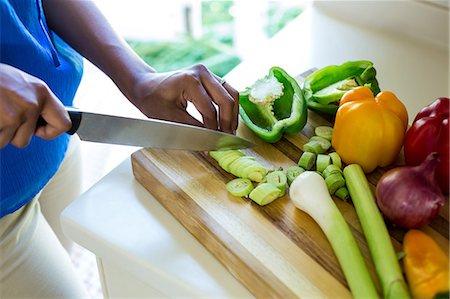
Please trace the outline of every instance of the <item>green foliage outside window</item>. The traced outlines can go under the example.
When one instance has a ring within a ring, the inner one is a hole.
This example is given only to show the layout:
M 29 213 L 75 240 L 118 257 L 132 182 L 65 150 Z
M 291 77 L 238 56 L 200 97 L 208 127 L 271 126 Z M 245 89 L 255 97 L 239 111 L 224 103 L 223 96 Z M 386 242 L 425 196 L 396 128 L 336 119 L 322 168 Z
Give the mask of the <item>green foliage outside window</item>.
M 150 41 L 146 42 L 129 40 L 128 43 L 143 59 L 157 70 L 163 72 L 190 66 L 194 64 L 201 63 L 207 66 L 211 71 L 220 76 L 224 76 L 232 69 L 242 61 L 233 50 L 233 40 L 234 20 L 231 11 L 234 1 L 203 1 L 201 6 L 202 12 L 202 17 L 203 35 L 201 39 L 193 39 L 187 35 L 180 38 L 179 41 Z M 284 1 L 271 1 L 268 6 L 267 17 L 267 23 L 264 29 L 268 37 L 270 37 L 280 30 L 291 20 L 296 17 L 301 13 L 302 9 L 300 5 L 293 6 L 282 5 Z
M 268 9 L 268 22 L 265 28 L 266 33 L 270 38 L 287 25 L 288 23 L 299 15 L 300 15 L 303 10 L 300 5 L 290 5 L 280 6 L 279 3 L 281 1 L 270 1 Z
M 194 40 L 189 38 L 186 38 L 181 41 L 175 42 L 161 42 L 153 41 L 149 42 L 129 41 L 130 46 L 149 64 L 153 66 L 156 70 L 161 72 L 173 70 L 190 66 L 194 64 L 201 63 L 208 67 L 211 71 L 220 76 L 224 76 L 227 73 L 240 62 L 239 57 L 233 53 L 231 48 L 225 49 L 223 45 L 215 43 L 205 39 Z

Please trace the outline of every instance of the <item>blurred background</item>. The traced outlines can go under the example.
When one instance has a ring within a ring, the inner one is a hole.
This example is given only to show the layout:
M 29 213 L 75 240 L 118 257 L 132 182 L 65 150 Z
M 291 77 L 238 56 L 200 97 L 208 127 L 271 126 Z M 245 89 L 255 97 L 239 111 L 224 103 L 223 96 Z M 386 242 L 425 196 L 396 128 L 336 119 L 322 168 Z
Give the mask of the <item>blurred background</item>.
M 148 63 L 159 71 L 167 71 L 181 68 L 197 63 L 201 63 L 205 65 L 218 75 L 223 76 L 242 61 L 257 51 L 259 46 L 269 39 L 293 19 L 300 15 L 303 10 L 304 2 L 287 0 L 281 1 L 270 1 L 266 0 L 252 1 L 218 1 L 184 0 L 155 1 L 132 0 L 127 1 L 113 0 L 95 0 L 95 2 L 116 29 L 128 42 L 135 51 Z

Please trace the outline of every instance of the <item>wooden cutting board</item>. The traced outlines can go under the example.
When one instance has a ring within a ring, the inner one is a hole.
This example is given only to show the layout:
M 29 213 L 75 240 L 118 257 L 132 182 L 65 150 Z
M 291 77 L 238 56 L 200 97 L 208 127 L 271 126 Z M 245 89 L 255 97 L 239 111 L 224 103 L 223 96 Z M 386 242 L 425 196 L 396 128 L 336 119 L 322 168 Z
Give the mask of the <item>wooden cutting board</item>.
M 225 189 L 225 184 L 235 177 L 221 169 L 216 162 L 207 153 L 150 149 L 143 149 L 131 155 L 134 174 L 137 180 L 243 284 L 258 298 L 351 298 L 351 294 L 338 262 L 324 234 L 314 220 L 294 206 L 287 194 L 268 205 L 261 207 L 248 199 L 231 196 Z M 314 133 L 314 128 L 319 125 L 329 125 L 330 122 L 313 112 L 309 112 L 307 125 L 299 134 L 283 138 L 280 142 L 273 144 L 264 143 L 256 137 L 244 125 L 240 125 L 237 134 L 252 140 L 257 144 L 255 148 L 244 150 L 246 154 L 254 157 L 267 167 L 284 168 L 296 164 L 302 153 L 302 147 Z M 347 221 L 360 248 L 378 288 L 378 284 L 367 246 L 355 211 L 351 203 L 336 199 L 335 202 Z M 448 252 L 449 247 L 448 236 L 448 201 L 438 218 L 424 229 Z M 388 226 L 395 249 L 400 252 L 401 243 L 405 230 Z M 367 177 L 373 189 L 386 169 L 377 169 Z

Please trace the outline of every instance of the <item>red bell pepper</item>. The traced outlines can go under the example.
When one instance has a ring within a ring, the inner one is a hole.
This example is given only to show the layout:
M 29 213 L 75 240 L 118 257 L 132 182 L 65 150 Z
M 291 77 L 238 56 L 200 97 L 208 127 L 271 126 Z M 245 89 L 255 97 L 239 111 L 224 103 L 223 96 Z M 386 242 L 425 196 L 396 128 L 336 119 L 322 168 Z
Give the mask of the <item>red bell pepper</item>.
M 411 126 L 407 131 L 404 142 L 404 147 L 405 161 L 407 165 L 418 165 L 432 152 L 437 152 L 440 156 L 440 161 L 436 173 L 436 178 L 444 194 L 449 194 L 449 119 L 450 99 L 442 97 L 437 99 L 429 105 L 424 107 L 416 116 Z

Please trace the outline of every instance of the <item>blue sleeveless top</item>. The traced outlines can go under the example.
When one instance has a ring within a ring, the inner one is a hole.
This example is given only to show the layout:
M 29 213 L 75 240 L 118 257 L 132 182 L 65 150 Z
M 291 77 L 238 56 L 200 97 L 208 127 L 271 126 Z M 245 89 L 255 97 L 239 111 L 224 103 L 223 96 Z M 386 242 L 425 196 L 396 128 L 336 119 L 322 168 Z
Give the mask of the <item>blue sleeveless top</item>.
M 72 105 L 73 99 L 81 79 L 83 66 L 82 57 L 54 33 L 48 29 L 43 10 L 41 0 L 0 0 L 0 62 L 13 66 L 45 81 L 54 94 L 67 106 Z M 34 135 L 28 147 L 21 149 L 17 148 L 10 144 L 0 151 L 0 217 L 12 213 L 33 199 L 54 175 L 61 163 L 66 151 L 69 137 L 66 133 L 48 142 Z

